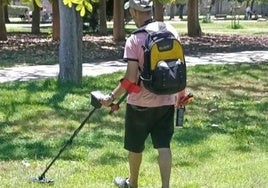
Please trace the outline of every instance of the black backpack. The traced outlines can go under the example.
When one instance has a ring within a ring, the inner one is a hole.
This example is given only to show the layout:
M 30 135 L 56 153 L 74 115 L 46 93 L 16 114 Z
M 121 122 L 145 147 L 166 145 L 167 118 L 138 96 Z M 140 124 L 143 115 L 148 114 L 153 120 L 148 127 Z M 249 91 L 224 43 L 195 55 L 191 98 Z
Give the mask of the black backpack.
M 167 30 L 165 23 L 161 22 L 153 22 L 140 28 L 133 32 L 133 34 L 144 32 L 148 33 L 145 43 L 143 47 L 144 53 L 144 66 L 140 73 L 140 78 L 139 82 L 142 81 L 145 88 L 153 93 L 161 95 L 173 94 L 182 90 L 186 88 L 186 65 L 185 61 L 183 48 L 180 42 L 171 32 Z

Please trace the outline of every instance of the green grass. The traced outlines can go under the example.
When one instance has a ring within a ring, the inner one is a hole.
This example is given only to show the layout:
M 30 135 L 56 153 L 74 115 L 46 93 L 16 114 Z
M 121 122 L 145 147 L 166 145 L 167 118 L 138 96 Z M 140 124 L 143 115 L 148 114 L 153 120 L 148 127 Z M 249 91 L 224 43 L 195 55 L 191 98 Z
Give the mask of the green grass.
M 189 188 L 210 187 L 231 187 L 256 188 L 268 186 L 268 139 L 268 110 L 268 79 L 266 75 L 268 68 L 267 64 L 243 64 L 237 65 L 197 66 L 188 68 L 188 84 L 187 91 L 194 93 L 195 101 L 188 106 L 186 111 L 184 128 L 175 130 L 172 145 L 173 164 L 171 182 L 171 187 L 185 187 Z M 48 185 L 42 185 L 28 182 L 28 178 L 40 176 L 46 166 L 58 152 L 62 145 L 72 134 L 91 110 L 89 91 L 100 90 L 106 93 L 112 90 L 123 73 L 119 72 L 109 75 L 84 78 L 82 87 L 76 88 L 66 85 L 59 85 L 55 79 L 49 79 L 36 81 L 4 83 L 0 84 L 0 187 L 35 187 L 51 187 Z M 46 176 L 55 180 L 54 187 L 61 188 L 86 187 L 99 188 L 109 188 L 113 186 L 112 179 L 117 175 L 125 177 L 128 172 L 127 153 L 123 148 L 124 103 L 120 109 L 112 115 L 108 115 L 109 109 L 103 108 L 97 110 L 74 140 L 73 144 L 69 147 L 47 172 Z M 160 178 L 156 161 L 157 155 L 156 151 L 152 149 L 149 139 L 144 154 L 140 177 L 140 187 L 160 188 Z
M 202 20 L 200 20 L 200 25 L 203 33 L 218 34 L 230 34 L 251 35 L 267 35 L 268 33 L 268 22 L 258 22 L 255 20 L 240 20 L 239 23 L 239 29 L 234 29 L 231 27 L 232 23 L 231 20 L 214 20 L 213 19 L 211 23 L 202 23 Z M 180 34 L 187 34 L 187 21 L 172 21 L 171 24 L 177 29 Z M 21 27 L 9 27 L 7 24 L 7 32 L 11 33 L 13 32 L 17 33 L 18 32 L 31 32 L 31 27 L 22 24 Z M 136 29 L 136 26 L 131 22 L 125 26 L 126 32 L 129 33 Z M 53 28 L 45 26 L 47 27 L 41 27 L 40 29 L 41 33 L 52 33 L 52 29 Z M 109 33 L 112 33 L 113 24 L 110 21 L 108 24 Z
M 243 35 L 267 35 L 268 33 L 268 22 L 258 22 L 255 20 L 247 21 L 249 20 L 240 20 L 239 23 L 239 29 L 233 29 L 231 24 L 232 24 L 231 20 L 214 20 L 213 19 L 211 23 L 202 23 L 201 19 L 200 24 L 203 33 L 210 34 L 224 34 L 228 35 L 232 34 Z M 177 30 L 180 34 L 187 34 L 188 31 L 187 26 L 187 21 L 174 21 L 170 22 Z M 127 26 L 126 24 L 126 29 L 129 33 L 137 28 L 134 24 L 128 24 Z
M 8 26 L 8 25 L 6 26 L 8 34 L 9 33 L 31 33 L 31 24 L 29 23 L 28 22 L 26 26 L 25 24 L 16 25 L 16 27 Z M 50 26 L 40 26 L 40 33 L 44 33 L 51 34 L 52 32 L 52 27 Z
M 230 34 L 249 35 L 258 35 L 262 34 L 263 35 L 268 34 L 268 22 L 247 21 L 240 20 L 239 25 L 242 27 L 239 29 L 232 29 L 231 26 L 231 21 L 229 20 L 227 21 L 212 21 L 212 23 L 204 23 L 200 22 L 200 25 L 203 33 L 218 34 Z M 186 34 L 187 32 L 187 22 L 179 22 L 177 23 L 172 23 L 173 26 L 182 34 Z

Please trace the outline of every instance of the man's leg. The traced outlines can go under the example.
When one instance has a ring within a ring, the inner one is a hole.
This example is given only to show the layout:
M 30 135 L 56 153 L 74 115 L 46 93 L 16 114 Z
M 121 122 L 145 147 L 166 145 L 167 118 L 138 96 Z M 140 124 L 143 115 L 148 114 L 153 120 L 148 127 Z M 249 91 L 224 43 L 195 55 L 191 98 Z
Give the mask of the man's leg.
M 139 171 L 142 159 L 142 153 L 139 153 L 129 152 L 129 160 L 130 174 L 129 181 L 130 185 L 134 188 L 137 188 L 138 186 L 138 181 Z
M 159 148 L 158 151 L 159 156 L 158 157 L 158 162 L 160 170 L 161 177 L 162 183 L 162 188 L 169 188 L 170 176 L 171 173 L 172 157 L 170 148 Z

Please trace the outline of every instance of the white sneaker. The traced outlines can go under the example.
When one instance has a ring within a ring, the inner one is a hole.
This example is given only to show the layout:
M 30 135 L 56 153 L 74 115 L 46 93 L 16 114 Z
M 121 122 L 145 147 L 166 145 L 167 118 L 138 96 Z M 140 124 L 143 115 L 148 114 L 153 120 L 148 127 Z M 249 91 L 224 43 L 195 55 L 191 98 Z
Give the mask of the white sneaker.
M 129 184 L 129 179 L 127 178 L 116 177 L 114 180 L 114 184 L 120 188 L 132 188 Z

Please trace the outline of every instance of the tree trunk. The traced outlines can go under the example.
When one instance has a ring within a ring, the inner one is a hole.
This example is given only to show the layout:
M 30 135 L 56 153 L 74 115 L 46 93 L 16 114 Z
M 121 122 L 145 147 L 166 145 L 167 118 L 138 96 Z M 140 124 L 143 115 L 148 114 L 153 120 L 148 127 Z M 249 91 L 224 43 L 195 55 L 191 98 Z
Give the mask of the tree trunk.
M 0 0 L 0 41 L 6 41 L 7 39 L 7 35 L 5 23 L 4 18 L 4 9 L 3 0 Z
M 100 9 L 99 17 L 100 23 L 99 34 L 104 35 L 108 34 L 107 33 L 107 25 L 106 16 L 107 18 L 106 11 L 106 0 L 100 0 L 100 4 L 99 9 L 100 7 L 99 11 Z
M 5 23 L 10 23 L 8 12 L 8 5 L 4 5 L 4 15 Z
M 33 1 L 34 11 L 33 9 L 32 16 L 32 26 L 31 33 L 34 34 L 39 34 L 40 32 L 40 6 L 39 8 L 35 1 Z
M 250 18 L 251 20 L 254 10 L 254 6 L 255 0 L 252 0 L 250 6 L 251 13 L 250 14 Z
M 114 0 L 114 10 L 113 15 L 114 19 L 113 28 L 113 39 L 115 42 L 119 42 L 125 40 L 124 22 L 124 7 L 123 9 L 124 4 L 124 0 Z
M 52 3 L 52 14 L 53 12 L 52 23 L 53 33 L 52 37 L 54 41 L 56 41 L 60 40 L 60 24 L 59 9 L 59 1 L 57 0 L 53 0 Z
M 201 29 L 199 22 L 198 5 L 198 0 L 189 0 L 188 3 L 188 23 L 187 21 L 188 27 L 188 36 L 193 37 L 201 37 L 202 32 Z
M 75 7 L 70 8 L 64 5 L 62 0 L 59 1 L 60 13 L 60 36 L 59 63 L 60 67 L 59 78 L 58 76 L 60 82 L 68 83 L 72 83 L 78 85 L 82 85 L 82 33 L 82 19 L 79 13 L 75 9 Z
M 169 20 L 174 19 L 175 15 L 175 5 L 173 2 L 170 6 L 170 15 Z
M 186 4 L 179 4 L 179 17 L 182 21 L 183 19 L 183 11 Z
M 163 4 L 162 4 L 157 0 L 158 1 L 154 1 L 154 10 L 153 15 L 154 13 L 154 19 L 158 21 L 162 21 L 164 20 L 163 17 Z

